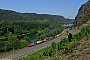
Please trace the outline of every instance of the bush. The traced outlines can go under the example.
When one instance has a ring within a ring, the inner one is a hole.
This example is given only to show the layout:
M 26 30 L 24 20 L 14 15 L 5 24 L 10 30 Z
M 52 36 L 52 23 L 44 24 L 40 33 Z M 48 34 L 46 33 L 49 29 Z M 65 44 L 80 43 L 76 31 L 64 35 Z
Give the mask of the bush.
M 67 38 L 63 38 L 65 39 L 61 39 L 61 40 L 58 44 L 58 49 L 59 51 L 65 49 L 67 49 L 67 46 L 69 42 Z
M 20 48 L 26 47 L 28 43 L 27 42 L 26 40 L 21 40 L 20 43 Z
M 67 46 L 68 50 L 70 50 L 71 53 L 74 47 L 75 48 L 79 43 L 79 41 L 75 40 L 74 40 L 68 44 Z

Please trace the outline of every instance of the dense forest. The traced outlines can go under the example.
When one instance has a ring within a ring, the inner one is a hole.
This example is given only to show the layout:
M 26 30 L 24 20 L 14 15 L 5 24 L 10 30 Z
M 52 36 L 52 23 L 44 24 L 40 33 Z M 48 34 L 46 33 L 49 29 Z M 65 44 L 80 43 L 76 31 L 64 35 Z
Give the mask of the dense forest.
M 14 49 L 20 49 L 28 46 L 26 45 L 31 42 L 33 42 L 39 40 L 45 39 L 45 38 L 53 36 L 51 37 L 53 37 L 57 34 L 61 33 L 62 32 L 64 28 L 59 24 L 55 24 L 54 22 L 54 24 L 46 21 L 39 21 L 41 20 L 37 21 L 23 20 L 12 20 L 14 21 L 10 20 L 6 21 L 8 20 L 3 20 L 1 21 L 0 22 L 0 45 L 1 49 L 0 47 L 0 53 L 9 52 L 7 51 L 12 51 Z M 39 37 L 35 40 L 30 40 L 30 34 L 34 34 L 32 33 L 37 33 L 37 37 Z M 50 29 L 52 29 L 55 28 L 57 29 L 52 33 L 50 33 Z M 20 37 L 24 37 L 22 38 L 20 40 Z M 41 34 L 46 33 L 43 35 Z
M 54 22 L 57 22 L 58 21 L 62 23 L 64 20 L 65 22 L 65 18 L 61 16 L 51 15 L 47 14 L 43 14 L 29 13 L 21 13 L 9 10 L 0 10 L 0 20 L 43 20 L 50 21 L 50 20 Z
M 6 10 L 0 9 L 0 20 L 32 20 L 30 21 L 34 20 L 37 21 L 35 20 L 40 20 L 52 22 L 57 23 L 68 23 L 68 20 L 66 19 L 62 16 L 57 15 L 43 14 L 29 13 L 23 13 L 17 12 L 10 10 Z M 69 23 L 70 23 L 70 22 L 69 21 Z
M 19 19 L 18 21 L 6 21 L 5 19 L 4 21 L 0 21 L 0 34 L 2 36 L 5 35 L 6 33 L 12 32 L 13 34 L 22 35 L 22 34 L 26 34 L 26 33 L 35 33 L 37 31 L 37 29 L 39 30 L 39 29 L 43 29 L 49 26 L 49 23 L 45 21 L 20 21 Z M 33 31 L 31 32 L 31 30 Z M 32 29 L 33 29 L 33 30 Z

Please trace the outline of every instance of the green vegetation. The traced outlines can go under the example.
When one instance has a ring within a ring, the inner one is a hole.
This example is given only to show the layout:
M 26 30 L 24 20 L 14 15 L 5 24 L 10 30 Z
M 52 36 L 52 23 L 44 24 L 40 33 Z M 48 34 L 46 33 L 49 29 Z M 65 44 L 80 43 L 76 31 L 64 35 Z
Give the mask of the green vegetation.
M 34 21 L 32 20 L 37 21 L 35 20 L 43 21 L 47 21 L 55 23 L 67 23 L 67 20 L 64 20 L 66 19 L 62 16 L 57 15 L 43 14 L 29 13 L 22 13 L 9 10 L 6 10 L 0 9 L 0 20 L 27 20 Z
M 81 25 L 86 23 L 86 21 L 87 23 L 90 18 L 89 16 L 90 16 L 90 15 L 89 15 L 84 16 L 80 21 L 75 21 L 74 25 L 77 26 L 81 26 Z
M 67 23 L 67 20 L 62 16 L 55 15 L 45 14 L 28 13 L 21 13 L 9 10 L 6 10 L 0 9 L 0 48 L 1 46 L 0 50 L 0 54 L 5 53 L 16 50 L 26 47 L 27 47 L 27 44 L 38 40 L 41 40 L 48 37 L 53 37 L 58 34 L 62 32 L 64 30 L 64 26 L 63 28 L 60 24 L 65 23 Z M 35 40 L 30 40 L 29 34 L 30 35 L 34 33 L 36 33 L 37 37 L 37 39 Z M 56 30 L 52 33 L 51 34 L 50 30 L 53 29 L 56 28 Z
M 55 31 L 51 33 L 49 28 L 47 28 L 43 30 L 39 30 L 37 36 L 39 37 L 36 39 L 41 40 L 48 37 L 56 37 L 54 36 L 62 32 L 64 29 L 62 26 L 58 25 L 56 28 L 55 26 L 56 30 Z
M 22 20 L 17 20 L 19 21 L 15 20 L 11 20 L 13 21 L 9 20 L 8 21 L 6 20 L 2 20 L 4 21 L 0 21 L 0 45 L 1 49 L 0 47 L 0 53 L 2 53 L 14 50 L 20 49 L 26 47 L 27 47 L 28 43 L 34 42 L 35 41 L 44 39 L 48 37 L 55 36 L 57 34 L 61 33 L 64 29 L 61 25 L 53 23 L 51 23 L 47 21 L 36 21 Z M 34 33 L 37 33 L 37 37 L 39 37 L 35 40 L 30 40 L 30 37 L 29 36 Z M 55 28 L 57 29 L 52 33 L 51 34 L 50 29 L 52 29 Z
M 72 36 L 72 38 L 70 42 L 69 41 L 67 38 L 62 39 L 61 41 L 57 43 L 53 42 L 51 45 L 51 46 L 45 48 L 33 53 L 28 55 L 28 56 L 17 59 L 20 60 L 44 60 L 42 59 L 51 60 L 58 60 L 64 57 L 65 55 L 66 54 L 71 53 L 76 46 L 78 45 L 80 40 L 84 38 L 89 39 L 90 35 L 90 26 L 86 26 L 88 27 L 82 28 L 80 32 Z
M 45 29 L 46 27 L 50 27 L 50 26 L 49 22 L 45 22 L 33 21 L 9 21 L 3 20 L 5 21 L 0 21 L 0 36 L 6 36 L 7 38 L 7 34 L 10 32 L 14 33 L 12 34 L 20 35 L 29 33 L 30 34 L 37 32 L 37 30 L 41 29 Z

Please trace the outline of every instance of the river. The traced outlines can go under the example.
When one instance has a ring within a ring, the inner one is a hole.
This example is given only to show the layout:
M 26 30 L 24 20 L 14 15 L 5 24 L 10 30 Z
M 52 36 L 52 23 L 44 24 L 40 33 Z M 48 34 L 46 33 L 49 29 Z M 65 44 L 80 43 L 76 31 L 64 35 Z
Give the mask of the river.
M 36 32 L 35 34 L 31 34 L 30 36 L 30 40 L 34 40 L 37 39 Z M 55 28 L 53 29 L 51 29 L 50 32 L 52 33 L 57 29 Z

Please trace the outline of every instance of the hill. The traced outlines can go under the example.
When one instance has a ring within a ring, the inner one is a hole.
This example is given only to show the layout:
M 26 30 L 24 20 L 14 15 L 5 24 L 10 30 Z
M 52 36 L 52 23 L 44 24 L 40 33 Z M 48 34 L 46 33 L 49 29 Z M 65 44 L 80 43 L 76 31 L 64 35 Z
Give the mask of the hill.
M 26 18 L 21 15 L 21 13 L 9 10 L 6 10 L 0 9 L 0 20 L 26 20 Z
M 87 22 L 90 18 L 90 1 L 88 0 L 89 1 L 84 4 L 83 3 L 79 10 L 77 16 L 76 15 L 75 20 L 74 25 L 78 25 L 79 26 Z
M 74 23 L 75 19 L 66 19 L 67 21 L 67 23 Z
M 50 22 L 59 23 L 67 23 L 67 20 L 62 16 L 57 15 L 43 14 L 29 13 L 23 13 L 17 12 L 10 10 L 6 10 L 0 9 L 0 20 L 45 20 Z

